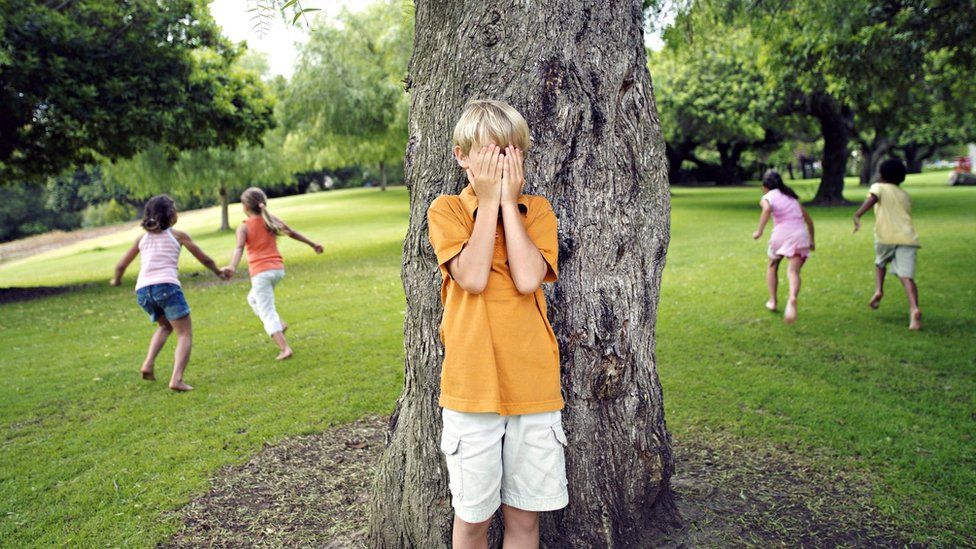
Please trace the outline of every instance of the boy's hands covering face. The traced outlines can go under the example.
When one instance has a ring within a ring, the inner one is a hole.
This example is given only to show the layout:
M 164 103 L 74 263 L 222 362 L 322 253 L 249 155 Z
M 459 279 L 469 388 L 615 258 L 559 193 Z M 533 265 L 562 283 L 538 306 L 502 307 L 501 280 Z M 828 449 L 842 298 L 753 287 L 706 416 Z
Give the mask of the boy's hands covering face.
M 477 155 L 471 153 L 469 164 L 466 173 L 469 182 L 472 186 L 477 197 L 481 200 L 499 200 L 501 193 L 501 186 L 505 156 L 501 154 L 501 150 L 495 143 L 480 147 Z
M 501 203 L 506 204 L 512 204 L 516 203 L 521 193 L 525 183 L 523 168 L 523 159 L 521 150 L 513 146 L 506 147 L 502 162 L 503 167 L 501 185 L 502 189 L 501 194 Z

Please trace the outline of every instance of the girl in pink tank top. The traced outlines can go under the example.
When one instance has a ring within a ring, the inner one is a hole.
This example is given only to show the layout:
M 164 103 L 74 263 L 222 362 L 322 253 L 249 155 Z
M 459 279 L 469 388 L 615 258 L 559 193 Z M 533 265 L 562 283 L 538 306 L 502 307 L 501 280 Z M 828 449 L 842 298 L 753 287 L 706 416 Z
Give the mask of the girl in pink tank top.
M 768 221 L 772 216 L 774 225 L 769 241 L 768 252 L 767 283 L 770 297 L 766 304 L 767 310 L 777 311 L 778 268 L 781 261 L 786 257 L 788 264 L 789 296 L 783 320 L 788 323 L 794 323 L 797 317 L 797 300 L 801 282 L 800 271 L 810 252 L 815 249 L 814 238 L 814 226 L 812 220 L 799 202 L 796 192 L 785 184 L 776 170 L 769 170 L 764 175 L 762 184 L 763 196 L 760 202 L 762 209 L 758 229 L 753 234 L 754 239 L 760 238 Z
M 119 286 L 124 272 L 137 255 L 142 254 L 139 273 L 136 285 L 136 298 L 140 306 L 158 326 L 151 339 L 146 358 L 140 371 L 144 380 L 155 380 L 154 370 L 155 360 L 170 334 L 175 330 L 178 340 L 175 352 L 174 369 L 168 386 L 175 391 L 188 391 L 193 389 L 183 381 L 183 374 L 188 363 L 192 342 L 192 329 L 189 308 L 178 278 L 178 263 L 181 250 L 184 246 L 206 267 L 223 279 L 229 278 L 225 272 L 217 268 L 216 263 L 199 248 L 186 233 L 172 229 L 178 218 L 174 203 L 166 194 L 152 197 L 146 204 L 144 216 L 141 224 L 147 233 L 139 236 L 117 265 L 111 282 L 112 286 Z

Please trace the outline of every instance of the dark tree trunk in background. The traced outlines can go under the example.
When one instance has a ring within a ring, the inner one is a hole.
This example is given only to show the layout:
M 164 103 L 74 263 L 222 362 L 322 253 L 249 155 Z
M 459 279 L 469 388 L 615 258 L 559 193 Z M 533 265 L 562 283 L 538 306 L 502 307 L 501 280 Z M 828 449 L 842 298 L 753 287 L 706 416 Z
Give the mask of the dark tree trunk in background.
M 845 205 L 850 203 L 843 197 L 844 180 L 849 154 L 848 144 L 850 140 L 853 115 L 849 108 L 840 105 L 830 95 L 818 94 L 808 99 L 808 113 L 819 121 L 824 144 L 821 182 L 812 203 L 819 205 Z
M 930 159 L 939 149 L 939 145 L 922 146 L 915 143 L 909 143 L 900 148 L 904 154 L 907 174 L 916 174 L 921 173 L 924 161 Z
M 452 512 L 446 474 L 438 443 L 441 430 L 437 400 L 442 352 L 438 336 L 440 278 L 427 236 L 426 210 L 437 194 L 458 192 L 466 182 L 451 155 L 451 132 L 465 102 L 475 97 L 507 100 L 527 118 L 535 139 L 526 164 L 527 192 L 547 196 L 559 218 L 560 282 L 547 289 L 552 323 L 560 345 L 563 389 L 567 404 L 562 416 L 570 443 L 566 453 L 570 499 L 567 509 L 543 515 L 541 530 L 544 547 L 646 547 L 650 536 L 676 526 L 678 518 L 669 487 L 673 464 L 655 358 L 655 329 L 660 281 L 669 235 L 669 199 L 664 148 L 644 53 L 641 2 L 585 2 L 581 0 L 548 0 L 504 6 L 471 0 L 454 2 L 416 0 L 416 35 L 408 80 L 412 93 L 405 177 L 410 191 L 410 222 L 404 245 L 402 276 L 406 296 L 404 389 L 391 419 L 389 444 L 379 464 L 372 497 L 369 548 L 440 548 L 449 546 Z M 497 516 L 491 546 L 500 546 Z
M 387 190 L 387 173 L 386 166 L 385 162 L 379 162 L 379 169 L 381 188 L 382 192 Z
M 698 145 L 698 142 L 686 141 L 666 145 L 666 155 L 668 166 L 668 179 L 671 184 L 676 184 L 681 182 L 682 176 L 682 164 L 694 156 L 694 152 Z
M 860 169 L 859 183 L 863 186 L 869 185 L 877 180 L 878 170 L 881 163 L 891 151 L 893 145 L 884 135 L 874 137 L 870 143 L 865 140 L 859 140 L 859 147 L 862 157 L 862 161 Z
M 786 166 L 788 171 L 790 181 L 795 179 L 794 172 L 793 164 L 789 162 Z
M 746 147 L 744 144 L 738 143 L 717 142 L 715 147 L 719 153 L 720 161 L 720 169 L 717 184 L 722 185 L 729 185 L 736 184 L 741 182 L 741 169 L 739 165 L 742 153 Z
M 229 222 L 229 215 L 228 190 L 225 184 L 221 184 L 218 191 L 221 204 L 221 222 L 220 231 L 230 231 Z

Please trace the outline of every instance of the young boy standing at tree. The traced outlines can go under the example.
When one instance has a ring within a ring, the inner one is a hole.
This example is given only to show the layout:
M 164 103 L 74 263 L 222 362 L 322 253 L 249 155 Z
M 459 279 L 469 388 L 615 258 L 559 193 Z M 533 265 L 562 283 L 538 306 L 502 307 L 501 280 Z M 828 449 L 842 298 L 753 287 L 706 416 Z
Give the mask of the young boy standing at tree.
M 911 201 L 909 195 L 900 186 L 906 175 L 906 168 L 899 159 L 889 159 L 881 164 L 879 181 L 871 186 L 867 198 L 854 215 L 853 220 L 855 233 L 860 227 L 860 217 L 873 205 L 875 214 L 876 290 L 869 304 L 871 308 L 877 309 L 883 296 L 883 288 L 887 265 L 891 263 L 891 272 L 901 279 L 907 295 L 910 311 L 910 322 L 909 329 L 918 331 L 921 327 L 921 313 L 918 303 L 918 290 L 914 280 L 916 253 L 920 243 L 911 219 Z
M 505 527 L 505 547 L 537 547 L 539 542 L 538 512 L 560 509 L 569 503 L 563 450 L 567 440 L 562 428 L 559 353 L 555 337 L 547 318 L 545 297 L 540 284 L 557 280 L 557 220 L 548 201 L 540 196 L 523 195 L 523 162 L 529 146 L 529 129 L 523 117 L 508 104 L 497 101 L 473 101 L 466 106 L 454 130 L 454 155 L 470 184 L 458 195 L 441 195 L 428 208 L 429 235 L 442 275 L 441 298 L 444 310 L 440 333 L 445 348 L 439 404 L 444 408 L 441 448 L 446 457 L 455 516 L 453 534 L 454 548 L 487 547 L 487 532 L 491 517 L 501 505 Z

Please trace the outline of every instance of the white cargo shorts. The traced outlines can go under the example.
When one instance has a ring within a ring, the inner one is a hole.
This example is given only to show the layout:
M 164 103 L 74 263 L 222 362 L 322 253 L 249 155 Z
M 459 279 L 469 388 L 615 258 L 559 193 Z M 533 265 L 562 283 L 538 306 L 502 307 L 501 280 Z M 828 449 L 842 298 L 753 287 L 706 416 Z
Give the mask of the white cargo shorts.
M 564 450 L 567 440 L 563 430 L 560 411 L 521 415 L 504 416 L 494 413 L 468 413 L 444 409 L 441 448 L 446 460 L 453 507 L 458 517 L 468 523 L 478 523 L 489 519 L 502 503 L 517 509 L 540 512 L 560 509 L 568 505 L 568 497 Z

